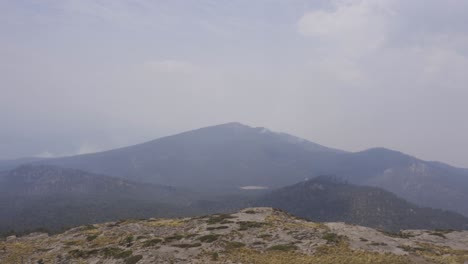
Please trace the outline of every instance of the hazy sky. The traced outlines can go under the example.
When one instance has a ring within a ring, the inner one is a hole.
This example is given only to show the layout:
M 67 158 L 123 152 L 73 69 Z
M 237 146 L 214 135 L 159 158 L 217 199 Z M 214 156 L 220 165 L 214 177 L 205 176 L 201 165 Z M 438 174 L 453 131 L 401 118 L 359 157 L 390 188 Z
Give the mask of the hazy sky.
M 382 146 L 408 153 L 425 159 L 442 161 L 468 168 L 468 0 L 340 0 L 336 1 L 268 0 L 153 0 L 0 0 L 0 159 L 39 155 L 43 156 L 66 155 L 96 151 L 137 143 L 178 132 L 214 124 L 237 121 L 253 126 L 260 126 L 297 135 L 327 146 L 353 151 Z

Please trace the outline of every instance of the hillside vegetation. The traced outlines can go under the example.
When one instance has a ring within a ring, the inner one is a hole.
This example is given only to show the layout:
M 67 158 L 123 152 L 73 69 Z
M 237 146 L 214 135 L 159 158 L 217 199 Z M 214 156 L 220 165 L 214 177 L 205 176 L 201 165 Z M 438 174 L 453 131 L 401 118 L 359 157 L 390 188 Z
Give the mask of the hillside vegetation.
M 248 208 L 233 214 L 222 214 L 191 218 L 131 220 L 84 226 L 72 229 L 54 236 L 38 233 L 31 234 L 20 238 L 10 237 L 0 243 L 0 263 L 120 263 L 124 264 L 165 263 L 331 263 L 392 263 L 465 263 L 468 259 L 468 232 L 411 230 L 398 233 L 387 233 L 368 228 L 340 223 L 318 223 L 302 220 L 281 211 L 270 208 Z

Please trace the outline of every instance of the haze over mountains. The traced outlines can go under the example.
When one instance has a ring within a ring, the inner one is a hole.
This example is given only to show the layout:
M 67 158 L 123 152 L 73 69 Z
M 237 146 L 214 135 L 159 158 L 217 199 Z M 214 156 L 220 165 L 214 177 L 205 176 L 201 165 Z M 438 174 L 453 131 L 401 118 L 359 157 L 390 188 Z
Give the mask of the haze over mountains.
M 192 215 L 188 206 L 196 195 L 187 190 L 177 190 L 173 187 L 138 183 L 104 175 L 98 175 L 78 170 L 39 165 L 24 165 L 13 170 L 0 174 L 0 234 L 11 230 L 21 232 L 43 229 L 50 231 L 59 231 L 69 227 L 111 220 L 160 216 L 167 216 Z
M 64 227 L 115 219 L 161 216 L 190 215 L 229 211 L 252 205 L 280 207 L 304 217 L 322 221 L 342 221 L 392 230 L 403 228 L 466 228 L 467 219 L 457 214 L 422 208 L 418 206 L 449 210 L 468 215 L 468 206 L 464 203 L 468 198 L 468 171 L 437 162 L 426 162 L 399 152 L 379 148 L 353 153 L 330 148 L 286 134 L 273 132 L 264 128 L 255 128 L 237 123 L 230 123 L 199 129 L 133 146 L 104 152 L 53 159 L 28 159 L 0 162 L 0 166 L 4 171 L 0 177 L 0 188 L 2 199 L 2 232 L 9 229 L 22 230 L 45 227 L 51 230 L 59 230 Z M 309 180 L 322 175 L 330 175 L 352 184 L 374 186 L 379 188 L 361 187 L 349 184 L 321 183 L 329 192 L 317 192 L 315 180 Z M 15 168 L 22 163 L 32 164 Z
M 392 192 L 405 199 L 418 205 L 456 211 L 468 216 L 468 206 L 464 201 L 468 201 L 468 170 L 457 168 L 441 163 L 424 161 L 399 152 L 381 148 L 376 148 L 354 153 L 328 148 L 315 143 L 286 134 L 272 132 L 264 128 L 253 128 L 236 122 L 199 129 L 129 147 L 97 153 L 36 161 L 35 164 L 48 164 L 77 169 L 138 181 L 180 187 L 210 193 L 238 192 L 242 186 L 262 186 L 273 189 L 292 184 L 321 175 L 335 175 L 355 184 L 377 186 Z M 11 162 L 8 168 L 14 168 Z
M 405 201 L 386 191 L 375 187 L 356 186 L 339 182 L 324 176 L 262 194 L 250 195 L 240 193 L 236 195 L 210 196 L 192 192 L 186 189 L 133 182 L 124 179 L 95 174 L 73 169 L 68 169 L 47 165 L 23 165 L 0 176 L 0 234 L 10 231 L 21 232 L 43 229 L 54 232 L 78 225 L 131 218 L 164 217 L 202 215 L 213 213 L 230 212 L 253 205 L 279 208 L 314 221 L 342 221 L 392 231 L 403 229 L 468 229 L 468 219 L 459 214 L 428 208 L 421 208 Z
M 336 155 L 339 151 L 288 135 L 275 133 L 263 128 L 253 128 L 237 123 L 227 124 L 199 129 L 125 148 L 98 153 L 55 159 L 45 160 L 41 163 L 52 164 L 65 167 L 77 168 L 97 173 L 101 173 L 134 180 L 194 189 L 211 192 L 237 191 L 241 186 L 265 186 L 269 188 L 276 188 L 300 181 L 313 175 L 313 169 L 316 165 L 310 162 L 325 162 Z

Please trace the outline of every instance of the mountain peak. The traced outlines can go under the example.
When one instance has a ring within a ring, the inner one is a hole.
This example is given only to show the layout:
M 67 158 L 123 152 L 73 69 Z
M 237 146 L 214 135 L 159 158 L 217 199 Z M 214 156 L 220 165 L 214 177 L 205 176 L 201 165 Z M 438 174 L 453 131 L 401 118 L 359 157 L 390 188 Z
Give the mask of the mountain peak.
M 204 127 L 197 129 L 189 131 L 184 132 L 181 134 L 189 133 L 197 131 L 207 131 L 214 130 L 233 131 L 250 131 L 254 130 L 254 128 L 239 122 L 229 122 L 227 123 L 226 123 L 215 125 Z
M 227 127 L 234 128 L 253 128 L 249 126 L 241 123 L 239 122 L 229 122 L 227 123 L 226 123 L 218 125 L 217 126 Z

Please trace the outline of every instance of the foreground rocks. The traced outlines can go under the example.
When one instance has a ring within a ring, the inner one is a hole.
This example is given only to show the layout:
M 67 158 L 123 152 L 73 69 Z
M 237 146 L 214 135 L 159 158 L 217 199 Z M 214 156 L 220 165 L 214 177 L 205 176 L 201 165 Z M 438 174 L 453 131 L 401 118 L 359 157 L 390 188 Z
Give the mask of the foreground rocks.
M 78 227 L 57 235 L 50 236 L 40 233 L 34 233 L 29 235 L 0 242 L 0 263 L 123 263 L 128 264 L 161 263 L 335 263 L 468 263 L 468 231 L 441 231 L 409 230 L 398 233 L 386 233 L 369 228 L 338 223 L 315 223 L 302 220 L 281 211 L 270 208 L 249 208 L 236 213 L 192 218 L 131 220 Z

